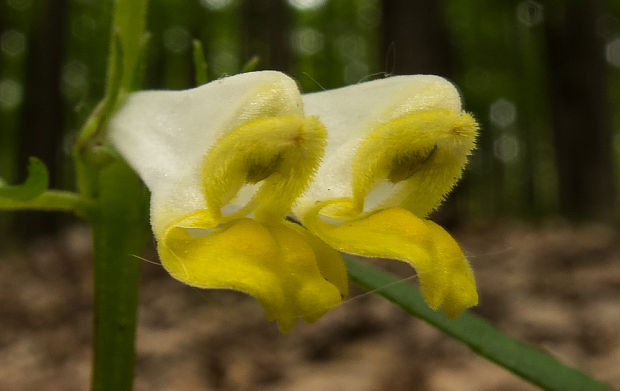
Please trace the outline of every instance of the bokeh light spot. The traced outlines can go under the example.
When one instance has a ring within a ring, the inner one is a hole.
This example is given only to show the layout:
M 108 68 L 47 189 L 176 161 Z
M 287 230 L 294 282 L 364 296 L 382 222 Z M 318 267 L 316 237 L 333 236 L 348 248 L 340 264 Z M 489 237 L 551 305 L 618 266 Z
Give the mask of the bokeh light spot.
M 25 35 L 21 31 L 13 30 L 6 30 L 0 37 L 0 46 L 2 53 L 10 57 L 17 57 L 21 56 L 25 52 L 26 44 L 26 40 Z
M 514 162 L 518 157 L 520 152 L 520 148 L 518 139 L 513 135 L 508 134 L 504 134 L 498 138 L 494 142 L 494 153 L 495 157 L 506 163 Z
M 169 28 L 164 31 L 163 36 L 163 43 L 165 48 L 169 51 L 176 54 L 180 54 L 184 53 L 189 49 L 191 41 L 190 33 L 183 27 L 179 26 L 175 26 Z
M 516 10 L 517 14 L 517 18 L 519 22 L 529 27 L 532 27 L 541 23 L 544 19 L 544 9 L 542 5 L 538 2 L 530 0 L 519 2 Z
M 232 5 L 233 1 L 234 0 L 200 0 L 200 4 L 204 7 L 211 10 L 221 10 L 226 8 Z
M 606 58 L 607 62 L 615 67 L 620 67 L 620 37 L 618 37 L 606 44 Z
M 365 41 L 361 36 L 352 34 L 346 34 L 338 37 L 335 44 L 335 47 L 339 55 L 346 59 L 355 60 L 362 59 L 366 54 Z
M 322 33 L 316 29 L 309 27 L 303 27 L 295 30 L 291 35 L 291 44 L 295 52 L 304 55 L 313 55 L 323 50 L 324 44 L 324 38 Z
M 517 110 L 515 105 L 510 101 L 504 98 L 500 98 L 494 102 L 490 105 L 490 119 L 493 124 L 502 128 L 512 125 L 516 120 L 517 114 Z
M 62 90 L 65 96 L 70 99 L 76 99 L 84 95 L 88 89 L 88 67 L 82 62 L 75 60 L 71 60 L 64 65 L 62 71 Z
M 215 74 L 219 75 L 223 75 L 232 74 L 238 71 L 239 65 L 237 57 L 234 53 L 226 50 L 222 50 L 215 53 L 211 58 L 209 63 Z
M 14 109 L 22 102 L 23 94 L 23 90 L 22 85 L 18 82 L 12 79 L 5 79 L 0 82 L 0 108 L 4 110 L 9 111 Z
M 288 0 L 289 5 L 290 5 L 296 9 L 304 11 L 306 10 L 310 10 L 317 9 L 325 5 L 326 1 L 327 0 Z

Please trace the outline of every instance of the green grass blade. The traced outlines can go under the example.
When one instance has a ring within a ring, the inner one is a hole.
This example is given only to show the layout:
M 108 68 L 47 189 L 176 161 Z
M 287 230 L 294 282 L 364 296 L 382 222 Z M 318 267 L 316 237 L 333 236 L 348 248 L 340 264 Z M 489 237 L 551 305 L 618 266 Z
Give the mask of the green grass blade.
M 447 319 L 442 313 L 431 310 L 424 301 L 417 287 L 403 281 L 399 277 L 372 267 L 350 258 L 345 258 L 349 275 L 353 282 L 384 297 L 409 313 L 423 320 L 453 338 L 467 345 L 476 353 L 513 372 L 522 378 L 546 390 L 559 391 L 612 391 L 611 387 L 598 382 L 585 374 L 560 362 L 555 358 L 542 352 L 534 347 L 511 338 L 477 315 L 467 312 L 454 320 Z

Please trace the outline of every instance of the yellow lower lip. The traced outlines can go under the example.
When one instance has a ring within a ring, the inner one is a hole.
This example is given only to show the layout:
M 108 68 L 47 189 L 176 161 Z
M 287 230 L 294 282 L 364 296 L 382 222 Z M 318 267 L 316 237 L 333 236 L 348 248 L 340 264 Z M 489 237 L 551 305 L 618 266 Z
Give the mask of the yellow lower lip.
M 341 255 L 317 239 L 308 240 L 309 235 L 298 231 L 303 228 L 286 221 L 273 224 L 260 223 L 252 219 L 244 218 L 227 223 L 205 235 L 193 235 L 184 228 L 171 227 L 158 242 L 158 251 L 163 267 L 175 278 L 188 285 L 205 288 L 233 289 L 252 295 L 261 303 L 268 319 L 277 320 L 282 331 L 289 331 L 300 317 L 311 323 L 340 302 L 346 294 L 346 286 L 342 287 L 342 281 L 346 282 L 346 273 Z M 321 255 L 321 261 L 316 260 Z
M 332 247 L 343 252 L 369 257 L 395 259 L 409 263 L 416 270 L 424 297 L 429 306 L 434 309 L 441 308 L 450 317 L 456 317 L 467 308 L 477 304 L 478 298 L 474 276 L 469 264 L 455 240 L 443 229 L 431 221 L 422 219 L 402 208 L 396 207 L 384 209 L 356 219 L 352 219 L 335 225 L 324 222 L 319 216 L 321 209 L 330 203 L 327 201 L 319 204 L 303 216 L 302 221 L 311 231 Z

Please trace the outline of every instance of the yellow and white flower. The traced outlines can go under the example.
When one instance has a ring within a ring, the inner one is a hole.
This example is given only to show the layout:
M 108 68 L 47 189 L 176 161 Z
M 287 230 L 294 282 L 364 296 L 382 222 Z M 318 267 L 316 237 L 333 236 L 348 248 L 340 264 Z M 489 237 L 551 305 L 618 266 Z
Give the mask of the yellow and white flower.
M 424 217 L 437 206 L 460 177 L 474 144 L 478 126 L 470 115 L 462 111 L 459 94 L 450 83 L 436 76 L 409 76 L 395 77 L 301 97 L 294 81 L 279 72 L 255 72 L 228 77 L 187 91 L 146 91 L 133 94 L 110 121 L 108 135 L 115 146 L 151 190 L 151 222 L 162 264 L 174 278 L 190 285 L 205 288 L 229 288 L 245 292 L 259 299 L 269 319 L 276 319 L 281 329 L 288 332 L 299 317 L 312 322 L 339 303 L 348 293 L 346 270 L 339 251 L 373 257 L 392 258 L 408 262 L 416 269 L 426 301 L 434 309 L 441 307 L 450 318 L 478 302 L 475 283 L 470 266 L 457 243 L 445 230 Z M 301 221 L 305 228 L 286 220 L 288 214 Z
M 316 115 L 329 131 L 326 152 L 315 179 L 294 206 L 294 216 L 315 235 L 339 251 L 370 257 L 398 259 L 409 263 L 416 269 L 425 299 L 433 309 L 442 308 L 449 317 L 456 317 L 465 309 L 476 304 L 478 299 L 474 278 L 469 264 L 458 245 L 446 231 L 425 217 L 438 205 L 459 179 L 475 144 L 478 126 L 470 115 L 462 111 L 459 93 L 452 84 L 440 77 L 427 75 L 393 77 L 302 96 L 306 114 Z
M 175 278 L 189 285 L 206 288 L 229 288 L 245 292 L 259 299 L 268 318 L 277 320 L 281 330 L 289 330 L 299 317 L 312 322 L 338 303 L 347 293 L 347 276 L 341 256 L 301 227 L 285 220 L 295 199 L 306 189 L 320 162 L 326 142 L 326 130 L 317 117 L 305 116 L 301 96 L 294 81 L 280 73 L 267 71 L 242 74 L 214 81 L 198 88 L 182 91 L 145 91 L 132 94 L 110 122 L 108 133 L 113 144 L 141 177 L 151 192 L 151 221 L 162 265 Z

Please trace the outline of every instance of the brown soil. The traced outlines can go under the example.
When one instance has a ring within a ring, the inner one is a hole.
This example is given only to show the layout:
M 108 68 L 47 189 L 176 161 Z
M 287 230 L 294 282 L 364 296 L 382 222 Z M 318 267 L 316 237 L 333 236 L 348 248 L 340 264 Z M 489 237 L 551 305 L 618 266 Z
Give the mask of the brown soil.
M 176 390 L 253 390 L 292 391 L 439 390 L 443 391 L 534 390 L 532 386 L 487 361 L 377 296 L 353 292 L 352 298 L 312 325 L 300 324 L 289 334 L 280 334 L 274 324 L 265 321 L 257 302 L 236 292 L 198 290 L 183 285 L 170 278 L 160 266 L 144 262 L 141 289 L 135 391 Z M 475 268 L 482 302 L 475 310 L 512 335 L 528 342 L 620 389 L 620 231 L 596 225 L 577 227 L 558 222 L 535 228 L 514 223 L 471 225 L 455 232 Z M 74 227 L 56 238 L 34 242 L 20 255 L 4 252 L 0 257 L 0 390 L 86 390 L 89 380 L 91 318 L 90 241 L 87 228 Z M 389 268 L 402 273 L 411 273 L 407 268 L 388 261 Z M 157 259 L 153 252 L 146 257 Z

